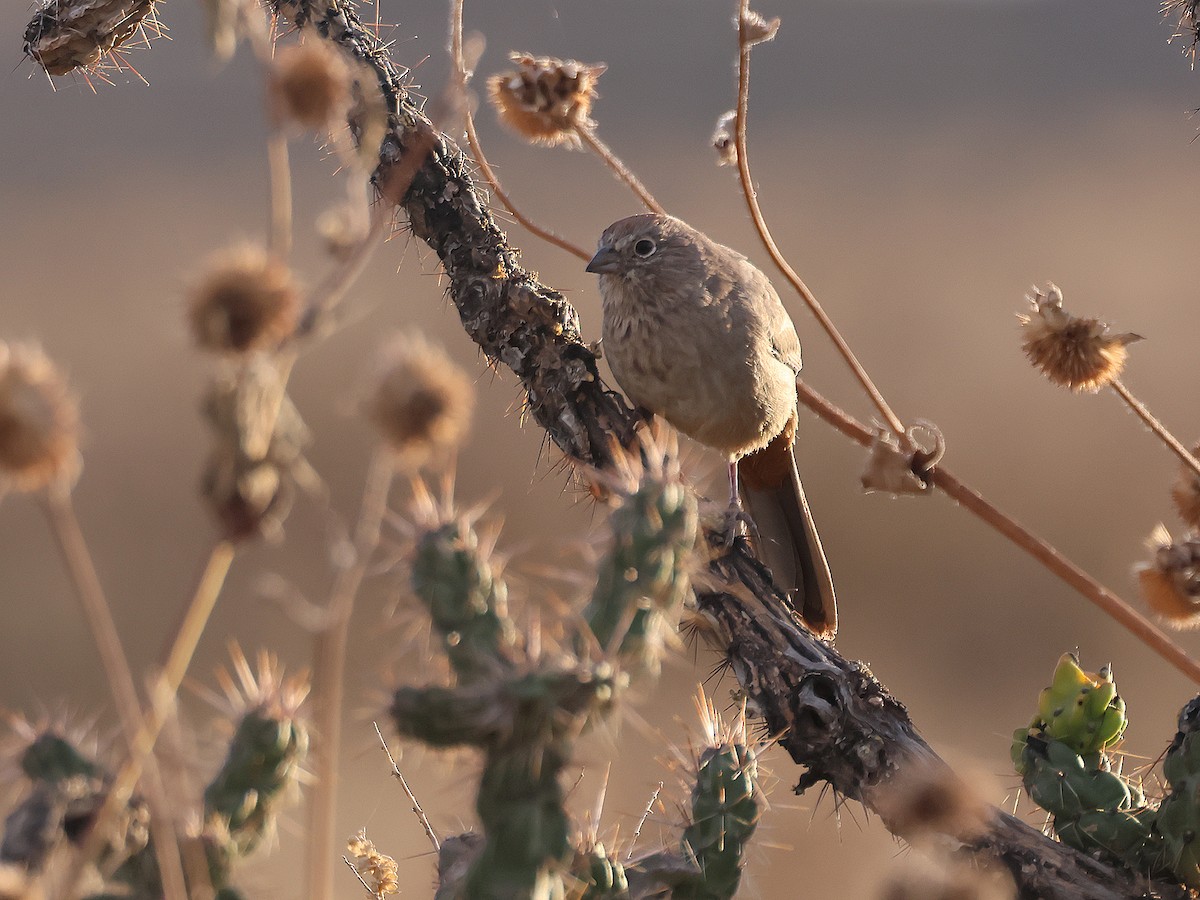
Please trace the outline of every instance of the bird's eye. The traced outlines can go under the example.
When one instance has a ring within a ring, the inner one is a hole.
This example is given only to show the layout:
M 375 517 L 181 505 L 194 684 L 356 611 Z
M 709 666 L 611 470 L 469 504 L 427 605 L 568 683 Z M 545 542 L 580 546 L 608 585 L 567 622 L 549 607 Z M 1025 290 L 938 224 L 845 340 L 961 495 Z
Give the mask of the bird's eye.
M 652 255 L 656 249 L 655 243 L 649 239 L 640 239 L 634 245 L 634 251 L 640 258 L 646 258 Z

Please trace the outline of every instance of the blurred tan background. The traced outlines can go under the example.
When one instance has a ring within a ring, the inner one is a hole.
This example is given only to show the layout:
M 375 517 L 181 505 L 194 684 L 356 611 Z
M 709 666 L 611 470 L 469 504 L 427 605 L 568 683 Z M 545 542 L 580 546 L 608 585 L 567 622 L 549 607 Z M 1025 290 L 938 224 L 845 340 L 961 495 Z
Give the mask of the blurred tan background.
M 902 416 L 934 420 L 948 436 L 947 466 L 1126 597 L 1151 527 L 1163 520 L 1178 532 L 1167 494 L 1176 464 L 1111 395 L 1073 397 L 1041 380 L 1021 358 L 1014 315 L 1030 282 L 1056 280 L 1070 308 L 1143 335 L 1125 380 L 1187 441 L 1197 437 L 1195 177 L 1200 86 L 1151 3 L 826 0 L 791 5 L 777 0 L 760 11 L 785 18 L 778 40 L 755 51 L 750 123 L 752 163 L 775 234 Z M 244 50 L 225 68 L 207 59 L 198 5 L 174 1 L 160 10 L 173 38 L 131 58 L 152 85 L 48 83 L 19 53 L 28 10 L 10 3 L 0 15 L 7 53 L 0 103 L 0 265 L 5 273 L 0 338 L 41 340 L 79 386 L 88 439 L 77 501 L 132 660 L 141 669 L 157 656 L 214 535 L 195 490 L 208 439 L 196 410 L 209 363 L 189 346 L 181 314 L 182 290 L 208 253 L 237 237 L 262 235 L 267 217 L 261 86 Z M 861 659 L 905 702 L 930 743 L 977 775 L 991 801 L 1011 800 L 1018 782 L 1007 764 L 1008 734 L 1027 720 L 1060 652 L 1078 647 L 1089 670 L 1111 660 L 1134 719 L 1125 749 L 1153 759 L 1172 735 L 1175 714 L 1196 688 L 991 531 L 938 496 L 897 501 L 858 490 L 863 453 L 812 418 L 804 419 L 800 463 L 840 589 L 842 653 Z M 468 28 L 488 36 L 479 74 L 497 71 L 510 48 L 609 63 L 596 113 L 603 134 L 672 211 L 763 263 L 729 169 L 717 170 L 708 139 L 717 116 L 733 104 L 732 2 L 528 1 L 467 5 Z M 351 296 L 347 326 L 299 362 L 292 394 L 317 437 L 310 456 L 343 519 L 354 515 L 371 439 L 351 400 L 366 357 L 391 329 L 415 326 L 437 337 L 479 380 L 474 436 L 460 457 L 459 496 L 492 499 L 518 574 L 575 558 L 603 521 L 571 491 L 536 428 L 518 423 L 515 379 L 489 374 L 444 298 L 432 254 L 400 234 L 381 249 Z M 93 650 L 36 505 L 11 496 L 0 503 L 1 707 L 32 712 L 59 705 L 114 721 Z M 425 897 L 434 872 L 426 843 L 372 737 L 392 678 L 423 680 L 421 661 L 383 620 L 400 582 L 385 574 L 368 584 L 356 619 L 339 832 L 360 828 L 400 860 L 405 896 Z M 755 842 L 744 897 L 870 897 L 904 851 L 858 808 L 790 794 L 799 770 L 773 752 L 774 801 Z M 258 590 L 264 573 L 280 573 L 315 601 L 330 585 L 327 522 L 301 502 L 282 547 L 254 547 L 240 557 L 192 671 L 207 683 L 229 640 L 276 649 L 292 667 L 306 664 L 309 637 Z M 611 220 L 638 209 L 589 155 L 525 148 L 483 111 L 479 124 L 490 156 L 527 212 L 588 247 Z M 395 55 L 433 95 L 445 84 L 446 2 L 383 0 Z M 623 725 L 604 819 L 628 836 L 656 781 L 675 777 L 647 761 L 668 755 L 664 741 Z M 473 767 L 405 747 L 399 762 L 441 832 L 470 825 Z M 325 272 L 312 222 L 343 191 L 332 164 L 311 141 L 294 141 L 299 265 L 311 284 Z M 691 695 L 716 661 L 706 652 L 679 656 L 637 709 L 677 743 L 694 724 Z M 577 303 L 588 337 L 599 335 L 599 299 L 578 261 L 513 229 L 526 263 Z M 301 810 L 284 819 L 275 855 L 244 867 L 241 883 L 257 898 L 298 897 Z M 796 297 L 785 295 L 805 342 L 808 381 L 864 418 L 871 412 Z M 612 738 L 584 747 L 580 809 L 593 805 Z M 718 462 L 695 453 L 696 473 L 720 476 Z M 194 700 L 187 710 L 202 728 L 212 713 Z M 198 740 L 197 765 L 212 768 L 212 748 Z M 347 872 L 339 896 L 362 894 Z M 708 685 L 724 703 L 730 682 Z M 657 818 L 642 839 L 658 840 Z

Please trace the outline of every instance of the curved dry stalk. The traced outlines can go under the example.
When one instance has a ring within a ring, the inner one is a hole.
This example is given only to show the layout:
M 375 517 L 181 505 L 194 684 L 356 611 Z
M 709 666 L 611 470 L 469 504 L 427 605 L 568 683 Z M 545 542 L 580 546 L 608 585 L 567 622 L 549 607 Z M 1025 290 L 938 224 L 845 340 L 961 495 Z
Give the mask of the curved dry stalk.
M 151 706 L 132 741 L 129 754 L 110 787 L 104 803 L 97 815 L 92 831 L 79 853 L 67 884 L 74 884 L 84 866 L 102 852 L 107 825 L 124 808 L 133 792 L 152 753 L 156 742 L 173 708 L 181 683 L 222 588 L 236 549 L 228 541 L 219 541 L 213 547 L 194 592 L 166 655 L 162 668 L 151 687 Z
M 74 510 L 69 485 L 60 482 L 43 493 L 43 505 L 98 650 L 109 686 L 131 754 L 136 746 L 141 718 L 141 709 L 133 676 L 87 544 Z M 150 826 L 165 897 L 169 900 L 187 900 L 186 885 L 179 845 L 157 767 L 151 760 L 144 786 L 152 814 Z M 70 891 L 82 870 L 104 843 L 106 836 L 101 826 L 105 820 L 100 816 L 93 827 L 84 849 L 76 854 L 69 877 L 63 883 L 64 892 Z M 97 845 L 89 855 L 86 845 Z
M 1197 475 L 1200 476 L 1200 461 L 1149 411 L 1147 407 L 1132 394 L 1119 378 L 1115 378 L 1109 383 L 1112 388 L 1133 411 L 1169 449 L 1176 454 L 1181 461 Z
M 666 210 L 653 196 L 645 186 L 637 177 L 596 134 L 594 127 L 582 126 L 574 129 L 580 138 L 614 173 L 618 179 L 625 183 L 651 212 L 666 216 Z
M 467 138 L 475 161 L 497 197 L 516 221 L 536 236 L 585 261 L 590 260 L 591 255 L 578 246 L 542 227 L 526 216 L 518 209 L 503 188 L 498 178 L 485 156 L 475 128 L 473 114 L 466 96 L 468 78 L 463 51 L 463 0 L 452 0 L 451 25 L 451 56 L 457 80 L 457 88 L 463 100 L 462 104 Z
M 354 539 L 354 559 L 336 577 L 328 605 L 330 623 L 317 634 L 314 647 L 313 696 L 315 732 L 314 750 L 314 785 L 309 805 L 308 828 L 308 882 L 306 896 L 313 900 L 331 900 L 334 888 L 335 807 L 337 787 L 337 769 L 344 695 L 344 672 L 348 646 L 349 626 L 355 598 L 367 569 L 370 557 L 378 542 L 394 473 L 393 461 L 385 448 L 379 448 L 372 459 L 365 483 Z
M 735 123 L 735 133 L 739 178 L 752 219 L 764 246 L 775 264 L 809 308 L 897 438 L 906 449 L 912 449 L 911 440 L 903 423 L 889 405 L 815 296 L 806 284 L 790 265 L 774 240 L 760 208 L 754 188 L 748 161 L 746 127 L 749 87 L 749 64 L 751 43 L 746 32 L 746 21 L 749 10 L 749 0 L 740 0 L 738 20 L 739 56 L 738 77 L 738 92 Z
M 1163 659 L 1196 683 L 1200 684 L 1200 664 L 1146 617 L 1068 559 L 1054 547 L 1018 523 L 945 469 L 938 466 L 922 474 L 924 478 L 1040 562 L 1050 571 L 1107 614 Z M 868 447 L 875 436 L 875 432 L 827 400 L 802 382 L 798 382 L 799 400 L 829 424 L 864 447 Z

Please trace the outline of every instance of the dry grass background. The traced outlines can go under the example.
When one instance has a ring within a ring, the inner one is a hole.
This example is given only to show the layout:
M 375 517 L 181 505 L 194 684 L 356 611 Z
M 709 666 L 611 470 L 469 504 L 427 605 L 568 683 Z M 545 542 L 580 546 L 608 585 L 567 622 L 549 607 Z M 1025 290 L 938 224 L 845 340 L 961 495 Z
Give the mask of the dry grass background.
M 1151 3 L 826 0 L 761 7 L 785 18 L 778 40 L 755 54 L 750 146 L 765 208 L 780 241 L 903 417 L 929 417 L 945 431 L 954 470 L 1126 597 L 1150 528 L 1173 517 L 1167 494 L 1176 463 L 1111 396 L 1074 398 L 1045 384 L 1021 359 L 1013 314 L 1029 281 L 1057 280 L 1070 308 L 1142 334 L 1125 379 L 1185 440 L 1198 436 L 1194 176 L 1199 88 Z M 207 362 L 189 347 L 181 315 L 183 287 L 210 250 L 267 227 L 261 87 L 244 55 L 220 70 L 204 56 L 200 10 L 178 1 L 161 11 L 175 38 L 132 60 L 151 81 L 90 90 L 66 80 L 55 94 L 27 62 L 3 78 L 0 153 L 0 337 L 40 339 L 80 388 L 87 432 L 78 504 L 135 668 L 156 658 L 209 546 L 212 527 L 195 494 L 207 439 L 196 410 Z M 1078 648 L 1089 669 L 1111 660 L 1132 716 L 1126 750 L 1154 758 L 1172 734 L 1175 712 L 1196 689 L 1063 586 L 943 498 L 897 501 L 858 492 L 861 453 L 812 418 L 802 422 L 801 465 L 839 587 L 843 619 L 838 648 L 869 663 L 937 748 L 979 772 L 995 802 L 1016 789 L 1006 750 L 1062 650 Z M 510 48 L 608 62 L 596 113 L 602 132 L 673 212 L 762 262 L 730 171 L 716 169 L 707 139 L 717 115 L 732 105 L 734 41 L 727 2 L 532 1 L 467 6 L 467 25 L 489 37 L 479 73 L 497 71 Z M 414 325 L 439 338 L 480 381 L 474 436 L 459 459 L 462 498 L 494 497 L 518 571 L 567 559 L 597 529 L 590 503 L 567 492 L 537 429 L 518 426 L 513 379 L 487 373 L 442 296 L 433 259 L 397 234 L 353 291 L 346 327 L 300 361 L 292 393 L 317 438 L 311 454 L 343 516 L 353 515 L 371 440 L 351 401 L 364 359 L 392 327 Z M 13 496 L 0 503 L 0 707 L 31 710 L 60 703 L 112 720 L 96 657 L 36 507 Z M 366 825 L 373 840 L 399 859 L 406 894 L 421 897 L 433 874 L 424 839 L 372 739 L 389 675 L 420 680 L 419 655 L 400 653 L 382 617 L 397 580 L 381 576 L 366 587 L 354 628 L 340 832 Z M 836 824 L 832 800 L 790 796 L 796 772 L 782 756 L 772 759 L 778 783 L 751 862 L 745 896 L 868 897 L 900 847 L 851 806 Z M 240 557 L 192 671 L 202 678 L 220 661 L 227 637 L 303 664 L 308 637 L 255 589 L 263 572 L 279 571 L 314 598 L 328 591 L 325 521 L 302 504 L 281 547 L 256 547 Z M 588 156 L 520 146 L 485 113 L 478 118 L 488 154 L 527 211 L 585 245 L 635 204 Z M 445 82 L 445 2 L 384 5 L 401 60 L 432 93 Z M 437 757 L 408 750 L 399 761 L 439 830 L 470 822 L 470 762 L 449 771 Z M 630 830 L 660 772 L 646 763 L 664 749 L 630 726 L 621 729 L 606 820 Z M 299 254 L 311 284 L 321 276 L 312 221 L 341 189 L 315 147 L 294 143 Z M 677 741 L 692 721 L 690 691 L 714 660 L 678 658 L 639 712 Z M 576 260 L 513 230 L 527 263 L 576 302 L 590 337 L 598 334 L 600 300 Z M 798 303 L 786 298 L 802 333 L 810 383 L 865 417 L 870 412 Z M 273 857 L 247 866 L 243 881 L 257 897 L 296 897 L 300 815 L 292 813 Z M 577 798 L 591 805 L 610 746 L 592 741 Z M 11 4 L 0 15 L 14 67 L 27 10 Z M 696 454 L 696 471 L 720 475 L 716 462 Z M 338 895 L 352 898 L 360 890 L 347 873 Z

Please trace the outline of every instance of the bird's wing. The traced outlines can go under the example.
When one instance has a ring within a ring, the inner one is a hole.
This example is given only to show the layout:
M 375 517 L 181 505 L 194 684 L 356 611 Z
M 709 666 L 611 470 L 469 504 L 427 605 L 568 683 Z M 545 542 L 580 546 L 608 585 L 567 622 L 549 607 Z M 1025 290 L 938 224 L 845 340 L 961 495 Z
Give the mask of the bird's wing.
M 767 276 L 751 264 L 747 263 L 748 270 L 746 281 L 751 286 L 749 299 L 756 304 L 755 314 L 762 319 L 764 330 L 770 341 L 773 355 L 798 374 L 802 367 L 801 343 L 791 318 Z

